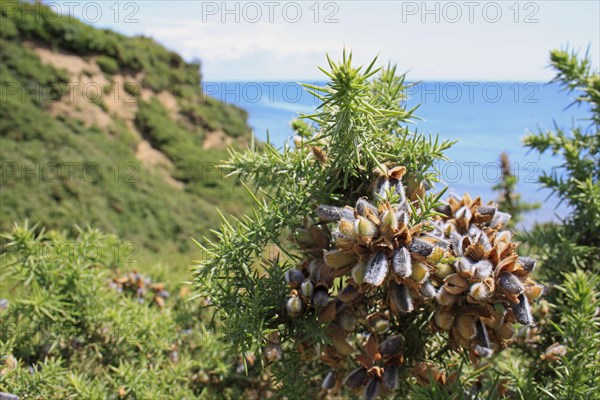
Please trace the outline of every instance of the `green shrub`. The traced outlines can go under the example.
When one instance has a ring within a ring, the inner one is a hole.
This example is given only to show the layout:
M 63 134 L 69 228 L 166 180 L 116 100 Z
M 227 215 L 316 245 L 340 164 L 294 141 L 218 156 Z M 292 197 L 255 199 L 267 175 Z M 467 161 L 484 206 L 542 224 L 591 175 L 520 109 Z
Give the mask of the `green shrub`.
M 53 399 L 78 398 L 93 399 L 242 398 L 248 382 L 259 379 L 252 370 L 246 375 L 237 358 L 227 354 L 225 347 L 218 343 L 209 326 L 209 316 L 199 301 L 190 302 L 181 283 L 168 282 L 164 288 L 170 292 L 162 308 L 152 300 L 154 295 L 147 293 L 142 303 L 136 291 L 118 290 L 114 284 L 116 279 L 138 267 L 131 257 L 130 243 L 94 230 L 81 230 L 77 236 L 68 237 L 56 231 L 44 231 L 17 225 L 12 231 L 3 233 L 1 294 L 9 299 L 8 308 L 0 310 L 0 391 L 13 393 L 28 399 Z
M 96 61 L 101 70 L 106 74 L 111 75 L 117 74 L 120 70 L 119 65 L 117 60 L 112 57 L 103 55 L 99 55 L 96 59 Z

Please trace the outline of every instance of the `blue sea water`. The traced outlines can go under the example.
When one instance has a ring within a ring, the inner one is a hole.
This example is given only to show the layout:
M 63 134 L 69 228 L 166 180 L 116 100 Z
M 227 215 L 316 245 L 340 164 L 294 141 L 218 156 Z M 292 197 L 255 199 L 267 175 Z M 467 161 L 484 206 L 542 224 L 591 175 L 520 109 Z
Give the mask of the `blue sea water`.
M 408 89 L 409 106 L 420 105 L 415 114 L 422 119 L 415 122 L 414 128 L 423 133 L 438 134 L 441 139 L 458 140 L 456 144 L 445 153 L 452 161 L 438 164 L 444 184 L 449 186 L 449 193 L 455 193 L 460 196 L 465 192 L 480 195 L 485 201 L 495 199 L 497 195 L 491 187 L 500 180 L 499 157 L 504 150 L 509 155 L 514 173 L 518 178 L 518 190 L 525 201 L 542 203 L 542 208 L 527 215 L 522 225 L 530 226 L 535 222 L 556 220 L 568 214 L 568 209 L 563 205 L 557 206 L 557 200 L 549 195 L 549 190 L 540 189 L 537 178 L 542 171 L 549 171 L 562 161 L 547 154 L 540 156 L 535 152 L 529 152 L 520 142 L 527 132 L 554 128 L 555 124 L 562 128 L 570 128 L 574 123 L 587 127 L 589 122 L 583 120 L 586 110 L 577 106 L 567 108 L 573 101 L 573 95 L 563 91 L 557 85 L 538 82 L 421 82 Z M 221 100 L 238 105 L 248 111 L 250 124 L 257 138 L 264 141 L 268 138 L 275 146 L 281 146 L 292 137 L 290 121 L 301 113 L 311 113 L 320 102 L 295 82 L 205 82 L 204 87 L 206 93 Z M 324 85 L 324 82 L 305 82 L 315 85 Z

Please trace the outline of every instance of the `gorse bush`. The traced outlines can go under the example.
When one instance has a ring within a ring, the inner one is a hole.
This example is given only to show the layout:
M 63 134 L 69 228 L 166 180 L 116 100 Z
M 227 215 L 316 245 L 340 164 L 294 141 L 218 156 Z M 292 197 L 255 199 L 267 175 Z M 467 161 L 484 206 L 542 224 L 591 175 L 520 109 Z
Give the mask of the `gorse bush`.
M 566 175 L 544 175 L 541 180 L 575 208 L 566 222 L 551 229 L 575 235 L 544 243 L 545 248 L 569 246 L 582 257 L 553 259 L 542 251 L 541 266 L 536 268 L 534 239 L 518 252 L 507 225 L 511 215 L 498 209 L 497 205 L 466 194 L 462 199 L 429 191 L 438 176 L 433 164 L 452 143 L 411 130 L 414 109 L 406 109 L 404 76 L 395 74 L 395 68 L 355 67 L 346 53 L 340 64 L 329 60 L 329 69 L 321 69 L 331 81 L 324 87 L 305 85 L 321 102 L 316 112 L 293 122 L 295 141 L 279 151 L 270 145 L 244 152 L 234 151 L 225 166 L 237 179 L 257 185 L 255 211 L 234 224 L 225 222 L 216 240 L 200 247 L 211 257 L 199 265 L 195 274 L 200 292 L 210 298 L 222 325 L 219 333 L 236 354 L 258 353 L 280 396 L 290 399 L 327 396 L 376 398 L 382 396 L 437 399 L 514 398 L 582 398 L 598 393 L 597 373 L 575 360 L 597 367 L 597 279 L 580 271 L 562 275 L 586 264 L 594 272 L 598 253 L 597 164 L 598 127 L 595 113 L 588 133 L 576 129 L 572 135 L 529 137 L 525 142 L 540 150 L 552 145 L 555 153 L 566 152 Z M 597 78 L 586 62 L 554 52 L 551 58 L 561 80 L 585 92 L 578 101 L 592 103 L 592 112 L 597 113 Z M 516 182 L 506 170 L 499 204 L 518 216 L 532 207 L 521 202 L 514 192 Z M 544 290 L 535 280 L 536 274 L 551 284 L 545 301 L 534 301 Z
M 106 235 L 94 230 L 81 230 L 78 236 L 66 237 L 57 231 L 43 231 L 25 226 L 17 226 L 11 231 L 3 233 L 1 289 L 5 298 L 0 314 L 0 391 L 17 394 L 22 399 L 119 399 L 236 398 L 252 396 L 246 391 L 252 381 L 260 383 L 260 379 L 245 374 L 240 360 L 225 353 L 225 348 L 205 326 L 210 315 L 202 310 L 203 302 L 190 302 L 189 287 L 176 282 L 152 282 L 149 276 L 134 271 L 129 244 L 112 235 Z M 257 383 L 251 390 L 255 394 L 261 386 Z

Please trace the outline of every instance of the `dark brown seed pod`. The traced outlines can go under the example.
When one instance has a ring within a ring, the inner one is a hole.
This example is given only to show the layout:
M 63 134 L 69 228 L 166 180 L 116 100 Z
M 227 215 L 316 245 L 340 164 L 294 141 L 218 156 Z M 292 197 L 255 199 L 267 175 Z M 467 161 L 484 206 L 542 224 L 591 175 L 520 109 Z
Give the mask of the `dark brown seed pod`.
M 481 207 L 477 208 L 477 213 L 481 215 L 482 216 L 486 216 L 493 217 L 497 210 L 496 207 L 492 206 L 479 206 Z
M 330 371 L 325 377 L 322 383 L 322 389 L 327 390 L 328 390 L 332 389 L 335 385 L 336 379 L 334 371 Z
M 529 325 L 533 324 L 533 320 L 529 303 L 527 298 L 524 294 L 520 294 L 518 298 L 519 303 L 511 303 L 511 308 L 516 320 L 520 323 L 524 325 Z
M 343 385 L 351 389 L 356 389 L 364 385 L 367 378 L 367 369 L 363 367 L 359 367 L 350 373 L 345 379 Z
M 409 313 L 413 311 L 414 307 L 413 301 L 410 295 L 408 288 L 403 284 L 396 284 L 395 282 L 391 282 L 390 287 L 390 300 L 395 309 L 401 312 L 405 313 Z
M 435 211 L 444 215 L 449 218 L 452 214 L 452 210 L 450 206 L 451 205 L 445 204 L 435 208 Z
M 531 272 L 532 272 L 535 267 L 536 261 L 537 260 L 531 259 L 533 258 L 523 256 L 518 258 L 518 262 L 523 265 L 523 267 L 526 271 Z
M 384 372 L 382 378 L 382 383 L 384 387 L 388 390 L 393 390 L 397 388 L 398 382 L 398 366 L 391 364 L 385 366 Z
M 399 247 L 394 250 L 392 258 L 392 266 L 394 270 L 399 276 L 404 278 L 409 277 L 412 273 L 412 264 L 409 252 L 407 248 L 403 247 Z
M 404 343 L 404 339 L 402 335 L 396 335 L 386 340 L 379 345 L 378 350 L 383 358 L 389 358 L 397 356 L 403 353 L 403 349 Z
M 319 205 L 316 210 L 317 216 L 321 222 L 336 222 L 343 218 L 344 219 L 354 219 L 353 212 L 349 209 L 326 205 Z
M 409 244 L 408 249 L 411 253 L 415 253 L 425 257 L 429 256 L 433 250 L 433 245 L 424 241 L 417 239 L 415 239 Z
M 370 284 L 374 286 L 380 286 L 383 282 L 387 275 L 389 266 L 388 258 L 384 252 L 380 251 L 371 255 L 368 261 L 367 266 L 364 277 L 364 282 Z
M 377 377 L 375 377 L 370 380 L 365 389 L 364 396 L 364 400 L 375 400 L 379 393 L 381 380 Z
M 338 298 L 343 302 L 351 302 L 357 299 L 361 294 L 359 290 L 355 286 L 349 285 L 342 290 L 338 293 Z
M 499 276 L 498 281 L 499 286 L 503 289 L 512 294 L 521 294 L 525 289 L 523 284 L 519 278 L 512 273 L 504 272 Z
M 485 326 L 479 318 L 476 322 L 476 331 L 477 345 L 476 350 L 479 355 L 483 357 L 490 357 L 493 353 L 489 340 L 487 330 Z

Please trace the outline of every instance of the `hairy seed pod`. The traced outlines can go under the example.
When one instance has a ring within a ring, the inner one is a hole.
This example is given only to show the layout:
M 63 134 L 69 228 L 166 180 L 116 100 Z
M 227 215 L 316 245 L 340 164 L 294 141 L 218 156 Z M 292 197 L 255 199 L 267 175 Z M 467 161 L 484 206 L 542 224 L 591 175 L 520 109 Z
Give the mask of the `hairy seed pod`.
M 286 282 L 290 287 L 294 288 L 298 288 L 299 285 L 304 281 L 305 277 L 303 273 L 299 270 L 294 268 L 294 269 L 287 270 L 284 277 Z
M 386 340 L 379 345 L 378 350 L 383 358 L 389 358 L 397 356 L 402 354 L 404 345 L 404 339 L 402 335 L 396 335 Z
M 329 296 L 327 288 L 326 288 L 322 286 L 319 286 L 314 289 L 314 292 L 312 298 L 312 305 L 317 308 L 323 308 L 327 306 L 329 301 Z
M 269 342 L 263 349 L 263 353 L 267 361 L 271 363 L 275 362 L 280 360 L 282 356 L 282 351 L 281 346 L 277 343 Z
M 413 311 L 414 307 L 413 301 L 410 295 L 408 288 L 403 284 L 397 284 L 393 281 L 390 285 L 390 300 L 394 307 L 399 311 L 405 313 L 409 313 Z
M 376 236 L 378 233 L 378 229 L 376 225 L 371 221 L 365 217 L 359 216 L 355 221 L 355 232 L 356 236 L 363 238 L 368 238 Z
M 398 366 L 391 364 L 385 366 L 384 372 L 382 378 L 382 383 L 384 387 L 388 390 L 393 390 L 397 388 L 398 382 Z
M 436 326 L 445 331 L 451 328 L 453 324 L 454 320 L 453 314 L 448 310 L 444 309 L 438 309 L 434 314 L 433 319 L 434 317 L 434 322 Z
M 432 252 L 434 246 L 431 244 L 427 242 L 417 239 L 415 239 L 409 244 L 408 249 L 411 253 L 415 253 L 425 257 L 429 256 Z
M 483 232 L 482 232 L 478 239 L 478 243 L 482 246 L 483 246 L 484 250 L 487 251 L 491 250 L 492 246 L 487 235 Z
M 288 313 L 291 317 L 295 317 L 296 316 L 302 311 L 302 307 L 303 307 L 302 301 L 298 296 L 294 295 L 293 295 L 288 298 L 288 299 L 286 303 L 286 308 Z
M 363 261 L 359 261 L 352 269 L 352 277 L 357 284 L 363 284 L 367 266 L 367 262 Z
M 380 286 L 383 282 L 387 275 L 388 271 L 389 264 L 388 259 L 384 252 L 380 251 L 380 252 L 375 253 L 369 258 L 366 269 L 364 278 L 364 282 L 370 284 L 374 286 Z
M 359 367 L 350 373 L 345 379 L 343 385 L 350 389 L 356 389 L 363 386 L 367 378 L 367 369 L 363 367 Z
M 470 340 L 475 337 L 476 333 L 476 328 L 474 319 L 471 315 L 465 314 L 460 314 L 455 321 L 455 326 L 459 334 L 465 339 Z
M 423 284 L 420 290 L 422 296 L 427 299 L 435 298 L 437 294 L 437 290 L 429 280 L 426 280 Z
M 366 216 L 367 210 L 369 210 L 372 214 L 377 215 L 378 215 L 378 211 L 376 207 L 370 203 L 364 198 L 361 198 L 357 201 L 356 206 L 356 210 L 360 216 Z
M 462 257 L 464 255 L 463 250 L 463 236 L 456 232 L 457 231 L 452 231 L 450 235 L 450 241 L 453 251 L 458 257 Z
M 428 278 L 429 274 L 429 267 L 424 263 L 422 262 L 418 262 L 413 264 L 411 277 L 414 281 L 419 282 L 421 282 Z
M 470 220 L 472 216 L 472 212 L 471 211 L 468 207 L 464 206 L 463 206 L 456 211 L 454 216 L 456 220 L 460 220 L 461 219 L 466 220 Z
M 493 271 L 493 265 L 487 260 L 482 260 L 480 261 L 479 261 L 473 265 L 474 275 L 475 278 L 481 280 L 485 279 L 491 276 Z
M 437 263 L 443 259 L 445 255 L 445 249 L 441 247 L 435 245 L 431 253 L 427 258 L 428 261 L 432 263 Z
M 511 308 L 516 320 L 520 323 L 524 325 L 529 325 L 533 324 L 533 319 L 528 299 L 523 295 L 525 294 L 520 294 L 518 298 L 519 303 L 511 303 Z
M 536 261 L 537 260 L 531 259 L 533 258 L 523 256 L 518 258 L 518 262 L 523 265 L 523 268 L 527 271 L 532 272 L 535 267 Z
M 332 268 L 336 269 L 343 268 L 350 265 L 356 261 L 356 255 L 347 253 L 341 250 L 332 250 L 324 254 L 324 260 L 327 265 Z
M 470 286 L 469 295 L 474 301 L 478 302 L 482 302 L 490 299 L 493 293 L 485 282 L 478 282 Z
M 380 385 L 380 379 L 377 377 L 375 377 L 370 380 L 365 389 L 364 394 L 364 400 L 374 400 L 378 397 L 379 393 Z
M 381 224 L 381 228 L 384 233 L 392 233 L 397 229 L 398 225 L 398 220 L 395 212 L 390 210 L 384 213 L 382 217 Z
M 347 208 L 342 208 L 333 206 L 325 205 L 319 205 L 316 210 L 317 216 L 321 222 L 336 222 L 343 218 L 351 220 L 355 218 L 351 210 Z
M 376 199 L 383 199 L 383 200 L 387 199 L 387 193 L 391 187 L 389 179 L 386 177 L 379 177 L 375 185 L 375 189 L 373 194 L 373 198 Z
M 350 285 L 348 285 L 342 290 L 338 293 L 338 298 L 343 302 L 351 302 L 357 299 L 361 294 L 359 290 L 354 286 Z
M 402 200 L 405 200 L 406 197 L 405 190 L 404 186 L 401 181 L 397 180 L 395 180 L 394 187 L 395 185 L 394 194 L 397 196 Z
M 435 268 L 434 275 L 441 279 L 443 279 L 452 274 L 456 272 L 452 266 L 452 265 L 444 263 L 438 263 Z
M 330 371 L 325 377 L 323 381 L 321 386 L 323 390 L 328 390 L 332 389 L 335 385 L 336 379 L 334 371 Z
M 511 218 L 511 215 L 507 213 L 503 212 L 497 211 L 492 219 L 490 223 L 490 227 L 493 228 L 498 229 L 507 224 Z
M 512 273 L 504 272 L 499 276 L 498 281 L 499 286 L 503 289 L 512 294 L 521 294 L 525 289 L 523 284 L 519 278 Z
M 307 279 L 301 285 L 300 290 L 302 295 L 307 298 L 312 298 L 312 296 L 314 292 L 314 285 L 312 281 L 313 280 Z
M 338 228 L 339 232 L 349 239 L 351 239 L 355 238 L 356 234 L 355 230 L 354 229 L 354 222 L 350 220 L 345 219 L 341 219 L 339 223 Z
M 475 263 L 469 258 L 465 257 L 461 257 L 456 263 L 456 268 L 460 274 L 467 276 L 471 276 L 474 272 L 474 267 Z
M 392 258 L 392 266 L 394 270 L 400 277 L 404 278 L 409 277 L 412 273 L 412 264 L 409 251 L 406 247 L 399 247 L 394 250 Z

